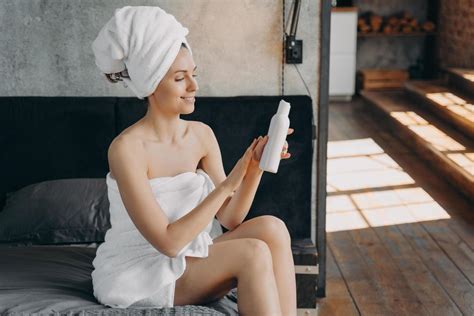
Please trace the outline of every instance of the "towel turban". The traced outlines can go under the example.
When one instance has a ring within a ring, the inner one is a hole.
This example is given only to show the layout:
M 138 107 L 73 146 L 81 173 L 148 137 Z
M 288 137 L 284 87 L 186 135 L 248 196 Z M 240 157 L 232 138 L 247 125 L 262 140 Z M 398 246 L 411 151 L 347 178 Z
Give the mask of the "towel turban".
M 185 44 L 191 54 L 191 49 L 185 37 L 188 33 L 188 29 L 184 27 L 176 20 L 174 16 L 155 6 L 127 6 L 116 10 L 114 16 L 105 24 L 92 44 L 96 64 L 101 71 L 106 74 L 117 73 L 127 69 L 130 79 L 123 78 L 126 85 L 132 89 L 140 100 L 152 94 L 171 66 L 179 52 L 181 45 Z

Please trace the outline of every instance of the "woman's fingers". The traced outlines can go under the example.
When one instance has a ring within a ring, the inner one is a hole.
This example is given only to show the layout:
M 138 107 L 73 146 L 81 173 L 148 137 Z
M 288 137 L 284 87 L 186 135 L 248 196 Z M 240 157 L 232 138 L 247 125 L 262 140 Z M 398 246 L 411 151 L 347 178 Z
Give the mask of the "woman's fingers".
M 268 136 L 262 137 L 260 135 L 258 144 L 256 146 L 256 150 L 260 157 L 263 152 L 264 147 L 268 140 Z
M 262 137 L 263 136 L 259 136 L 259 137 L 255 139 L 251 146 L 253 154 L 252 156 L 254 160 L 255 160 L 259 161 L 263 152 L 264 147 L 266 143 L 268 140 L 268 136 Z
M 282 154 L 286 154 L 288 150 L 288 143 L 285 139 L 285 142 L 282 149 Z
M 263 153 L 264 148 L 269 139 L 268 135 L 264 136 L 260 136 L 257 138 L 255 138 L 247 150 L 253 154 L 249 155 L 249 156 L 254 158 L 256 160 L 260 160 Z M 285 140 L 283 148 L 281 154 L 281 159 L 287 159 L 291 157 L 291 154 L 288 152 L 289 146 L 288 142 Z M 288 129 L 288 134 L 292 134 L 295 130 L 291 128 Z
M 248 148 L 248 150 L 253 151 L 255 147 L 258 143 L 258 139 L 254 138 L 253 142 L 251 144 Z
M 248 148 L 246 152 L 245 156 L 250 158 L 251 157 L 258 161 L 260 160 L 263 153 L 264 148 L 269 139 L 268 135 L 264 136 L 258 136 L 260 137 L 254 139 L 251 144 Z M 291 157 L 291 155 L 288 151 L 289 146 L 287 141 L 285 139 L 285 141 L 281 154 L 281 159 L 287 159 Z M 295 130 L 290 128 L 288 131 L 288 134 L 292 134 Z
M 292 154 L 288 153 L 288 150 L 289 146 L 287 141 L 285 141 L 281 155 L 282 160 L 283 159 L 286 159 L 292 156 L 290 155 Z
M 255 138 L 251 146 L 251 148 L 252 152 L 254 149 L 255 151 L 255 149 L 258 144 L 258 140 L 256 139 Z
M 257 139 L 255 138 L 254 137 L 253 141 L 249 147 L 250 151 L 251 149 L 252 151 L 257 143 Z
M 256 143 L 257 145 L 257 141 L 258 140 L 254 139 L 250 146 L 247 148 L 243 156 L 243 157 L 246 162 L 249 161 L 252 156 Z

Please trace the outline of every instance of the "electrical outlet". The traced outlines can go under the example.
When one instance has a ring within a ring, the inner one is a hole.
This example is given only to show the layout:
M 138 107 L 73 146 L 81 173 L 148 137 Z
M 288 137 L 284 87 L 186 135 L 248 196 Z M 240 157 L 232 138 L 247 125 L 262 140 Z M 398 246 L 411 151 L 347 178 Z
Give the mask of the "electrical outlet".
M 303 41 L 301 40 L 297 40 L 292 37 L 289 36 L 286 41 L 286 63 L 289 64 L 300 64 L 302 63 L 303 55 Z

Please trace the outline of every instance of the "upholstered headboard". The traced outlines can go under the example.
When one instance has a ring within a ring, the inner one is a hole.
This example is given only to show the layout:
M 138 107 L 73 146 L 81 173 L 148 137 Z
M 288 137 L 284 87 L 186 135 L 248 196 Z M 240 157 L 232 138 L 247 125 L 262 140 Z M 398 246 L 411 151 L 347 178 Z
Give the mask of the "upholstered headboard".
M 70 178 L 103 178 L 108 171 L 107 152 L 108 146 L 116 135 L 144 115 L 146 108 L 144 101 L 133 98 L 93 97 L 0 97 L 0 209 L 3 208 L 6 193 L 17 190 L 27 185 L 47 180 Z M 312 100 L 306 96 L 284 96 L 285 100 L 291 103 L 290 126 L 296 130 L 288 139 L 290 150 L 292 157 L 287 160 L 282 160 L 277 174 L 264 173 L 248 218 L 266 214 L 273 214 L 285 221 L 293 238 L 300 239 L 311 238 L 311 183 L 314 130 L 313 121 Z M 225 170 L 228 174 L 253 138 L 259 135 L 266 135 L 271 117 L 276 112 L 281 96 L 241 96 L 237 97 L 197 97 L 194 113 L 181 117 L 185 119 L 202 121 L 212 127 L 220 145 Z

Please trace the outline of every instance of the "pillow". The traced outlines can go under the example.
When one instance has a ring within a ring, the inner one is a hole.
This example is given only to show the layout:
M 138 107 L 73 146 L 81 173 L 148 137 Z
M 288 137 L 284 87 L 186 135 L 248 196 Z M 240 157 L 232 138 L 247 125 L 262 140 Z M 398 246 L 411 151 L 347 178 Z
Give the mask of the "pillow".
M 11 243 L 15 242 L 31 244 L 58 244 L 103 242 L 106 231 L 110 228 L 109 203 L 107 196 L 107 189 L 105 179 L 86 178 L 82 179 L 69 179 L 53 180 L 29 185 L 13 193 L 7 193 L 5 206 L 0 215 L 0 243 Z

